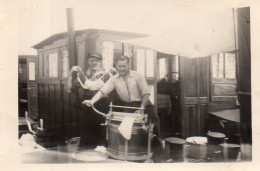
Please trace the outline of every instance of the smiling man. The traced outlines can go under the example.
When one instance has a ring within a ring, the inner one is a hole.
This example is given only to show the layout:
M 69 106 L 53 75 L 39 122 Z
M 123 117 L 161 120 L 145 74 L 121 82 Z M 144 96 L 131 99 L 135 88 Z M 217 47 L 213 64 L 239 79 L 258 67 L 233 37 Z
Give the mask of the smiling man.
M 121 101 L 121 105 L 135 107 L 145 108 L 144 113 L 148 114 L 148 119 L 152 121 L 155 125 L 154 130 L 155 135 L 156 133 L 156 138 L 153 139 L 152 143 L 152 147 L 154 155 L 153 158 L 154 162 L 160 162 L 163 157 L 163 150 L 160 138 L 160 132 L 159 119 L 158 115 L 154 111 L 154 107 L 149 99 L 150 95 L 149 88 L 145 79 L 141 74 L 137 72 L 130 69 L 129 58 L 125 56 L 122 56 L 116 59 L 115 64 L 118 74 L 115 75 L 108 80 L 105 84 L 96 94 L 91 100 L 86 100 L 82 103 L 88 106 L 91 106 L 102 98 L 108 96 L 108 94 L 114 90 L 116 90 L 118 96 Z M 140 111 L 134 111 L 137 113 Z

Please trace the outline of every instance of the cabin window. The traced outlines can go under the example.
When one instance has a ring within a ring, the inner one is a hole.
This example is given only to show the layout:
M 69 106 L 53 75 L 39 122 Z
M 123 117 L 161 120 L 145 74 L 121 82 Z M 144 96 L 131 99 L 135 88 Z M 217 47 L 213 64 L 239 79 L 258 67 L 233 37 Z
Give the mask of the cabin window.
M 233 53 L 225 53 L 225 78 L 236 78 L 236 61 L 235 54 Z
M 108 41 L 103 41 L 102 55 L 103 61 L 103 65 L 104 69 L 109 70 L 107 69 L 113 68 L 114 51 L 114 42 Z
M 165 76 L 166 76 L 167 73 L 166 68 L 166 58 L 160 58 L 159 61 L 159 78 L 161 79 Z
M 58 77 L 58 53 L 56 52 L 52 53 L 50 53 L 48 57 L 49 57 L 49 77 L 51 78 Z
M 154 77 L 154 51 L 150 50 L 146 50 L 146 77 Z
M 29 62 L 29 81 L 35 81 L 35 62 Z
M 136 63 L 137 67 L 137 71 L 144 75 L 146 77 L 154 77 L 154 51 L 150 50 L 137 49 L 137 65 Z
M 123 54 L 128 57 L 129 57 L 130 61 L 129 60 L 130 66 L 130 68 L 132 68 L 132 64 L 133 54 L 133 46 L 132 45 L 124 44 L 123 45 Z
M 19 75 L 20 73 L 19 78 L 20 80 L 19 81 L 23 82 L 27 81 L 27 64 L 25 62 L 21 62 L 19 59 Z
M 44 67 L 44 57 L 42 53 L 40 54 L 39 55 L 39 65 L 38 63 L 39 71 L 39 76 L 41 79 L 44 75 L 44 69 L 43 71 Z
M 236 61 L 235 54 L 233 53 L 219 53 L 221 54 L 213 55 L 212 58 L 212 77 L 215 78 L 221 78 L 232 79 L 236 78 Z
M 66 49 L 64 50 L 62 50 L 61 53 L 62 70 L 62 77 L 68 77 L 69 69 L 69 59 L 68 50 Z
M 131 58 L 133 55 L 133 46 L 132 45 L 124 44 L 124 48 L 123 46 L 124 51 L 124 55 Z
M 136 63 L 137 67 L 137 71 L 140 72 L 144 77 L 145 75 L 145 50 L 139 49 L 137 51 L 137 65 Z

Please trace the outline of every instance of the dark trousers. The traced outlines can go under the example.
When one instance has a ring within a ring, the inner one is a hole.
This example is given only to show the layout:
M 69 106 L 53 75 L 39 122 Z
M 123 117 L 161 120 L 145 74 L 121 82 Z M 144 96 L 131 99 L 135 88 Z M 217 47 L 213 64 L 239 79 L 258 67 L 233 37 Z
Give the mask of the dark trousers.
M 80 126 L 79 132 L 81 139 L 81 145 L 93 148 L 99 145 L 101 145 L 105 146 L 106 144 L 106 127 L 100 124 L 105 123 L 105 118 L 102 116 L 98 114 L 90 107 L 84 106 L 86 105 L 81 104 L 80 106 L 79 117 L 79 128 Z M 108 99 L 104 98 L 99 101 L 94 105 L 97 110 L 106 114 L 108 113 L 109 105 L 108 107 L 109 103 Z M 88 100 L 92 98 L 92 95 L 85 95 L 83 100 Z

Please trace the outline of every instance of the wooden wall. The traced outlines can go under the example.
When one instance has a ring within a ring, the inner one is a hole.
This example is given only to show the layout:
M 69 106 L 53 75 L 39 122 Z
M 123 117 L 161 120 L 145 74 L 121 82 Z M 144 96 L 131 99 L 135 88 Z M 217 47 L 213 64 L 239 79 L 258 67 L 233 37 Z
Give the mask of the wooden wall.
M 251 91 L 251 48 L 250 39 L 251 41 L 250 34 L 250 7 L 245 8 L 241 8 L 237 9 L 237 32 L 238 36 L 237 39 L 239 52 L 238 57 L 238 65 L 239 69 L 238 80 L 238 97 L 240 105 L 240 117 L 241 121 L 240 125 L 241 131 L 241 160 L 252 160 L 252 111 L 251 107 L 252 105 L 251 98 L 252 100 Z
M 44 121 L 44 128 L 49 132 L 57 136 L 68 137 L 79 136 L 79 124 L 78 109 L 73 106 L 71 102 L 72 100 L 71 94 L 66 92 L 67 84 L 67 78 L 62 77 L 61 72 L 61 61 L 61 51 L 67 48 L 66 41 L 62 38 L 54 40 L 50 39 L 49 43 L 37 48 L 39 60 L 39 64 L 38 66 L 39 70 L 37 79 L 38 93 L 38 104 L 39 118 L 42 118 Z M 102 53 L 102 41 L 112 41 L 131 38 L 138 37 L 138 35 L 132 34 L 111 32 L 101 31 L 86 31 L 86 34 L 83 34 L 77 37 L 77 52 L 78 64 L 84 71 L 86 68 L 85 61 L 86 55 L 90 52 L 95 52 Z M 58 52 L 58 77 L 54 78 L 49 78 L 49 67 L 48 54 L 54 52 Z M 122 53 L 122 44 L 118 42 L 115 42 L 115 49 L 117 53 Z
M 52 43 L 58 47 L 51 49 L 48 47 L 44 50 L 39 53 L 39 56 L 43 56 L 45 60 L 40 60 L 39 65 L 39 69 L 42 69 L 43 73 L 43 77 L 39 75 L 38 80 L 38 101 L 39 117 L 44 120 L 44 128 L 49 132 L 54 135 L 66 137 L 71 137 L 79 135 L 78 130 L 78 109 L 74 107 L 71 103 L 71 94 L 66 92 L 67 86 L 67 78 L 61 77 L 61 50 L 67 49 L 63 44 L 57 45 L 60 41 Z M 59 73 L 57 78 L 48 78 L 48 54 L 52 52 L 58 52 L 58 69 Z M 84 42 L 77 42 L 77 52 L 79 64 L 84 70 L 85 66 L 85 56 L 87 52 L 91 50 L 89 45 Z

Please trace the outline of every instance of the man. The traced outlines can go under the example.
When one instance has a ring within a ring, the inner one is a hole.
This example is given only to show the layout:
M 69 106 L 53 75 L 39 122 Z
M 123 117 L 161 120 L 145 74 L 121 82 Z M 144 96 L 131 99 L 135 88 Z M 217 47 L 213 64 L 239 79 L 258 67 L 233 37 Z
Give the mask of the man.
M 121 101 L 121 105 L 135 107 L 145 108 L 144 113 L 148 114 L 148 119 L 154 123 L 154 133 L 156 134 L 156 138 L 153 139 L 152 143 L 152 147 L 154 155 L 153 158 L 154 162 L 160 162 L 163 157 L 163 150 L 162 145 L 160 140 L 159 119 L 158 115 L 154 111 L 154 107 L 149 99 L 150 95 L 149 88 L 145 79 L 142 75 L 137 72 L 130 69 L 129 58 L 125 56 L 122 56 L 116 59 L 115 64 L 118 74 L 117 74 L 110 78 L 100 90 L 94 96 L 91 100 L 86 100 L 82 103 L 88 106 L 91 106 L 104 97 L 108 97 L 106 96 L 115 89 Z M 134 111 L 137 113 L 140 111 Z

